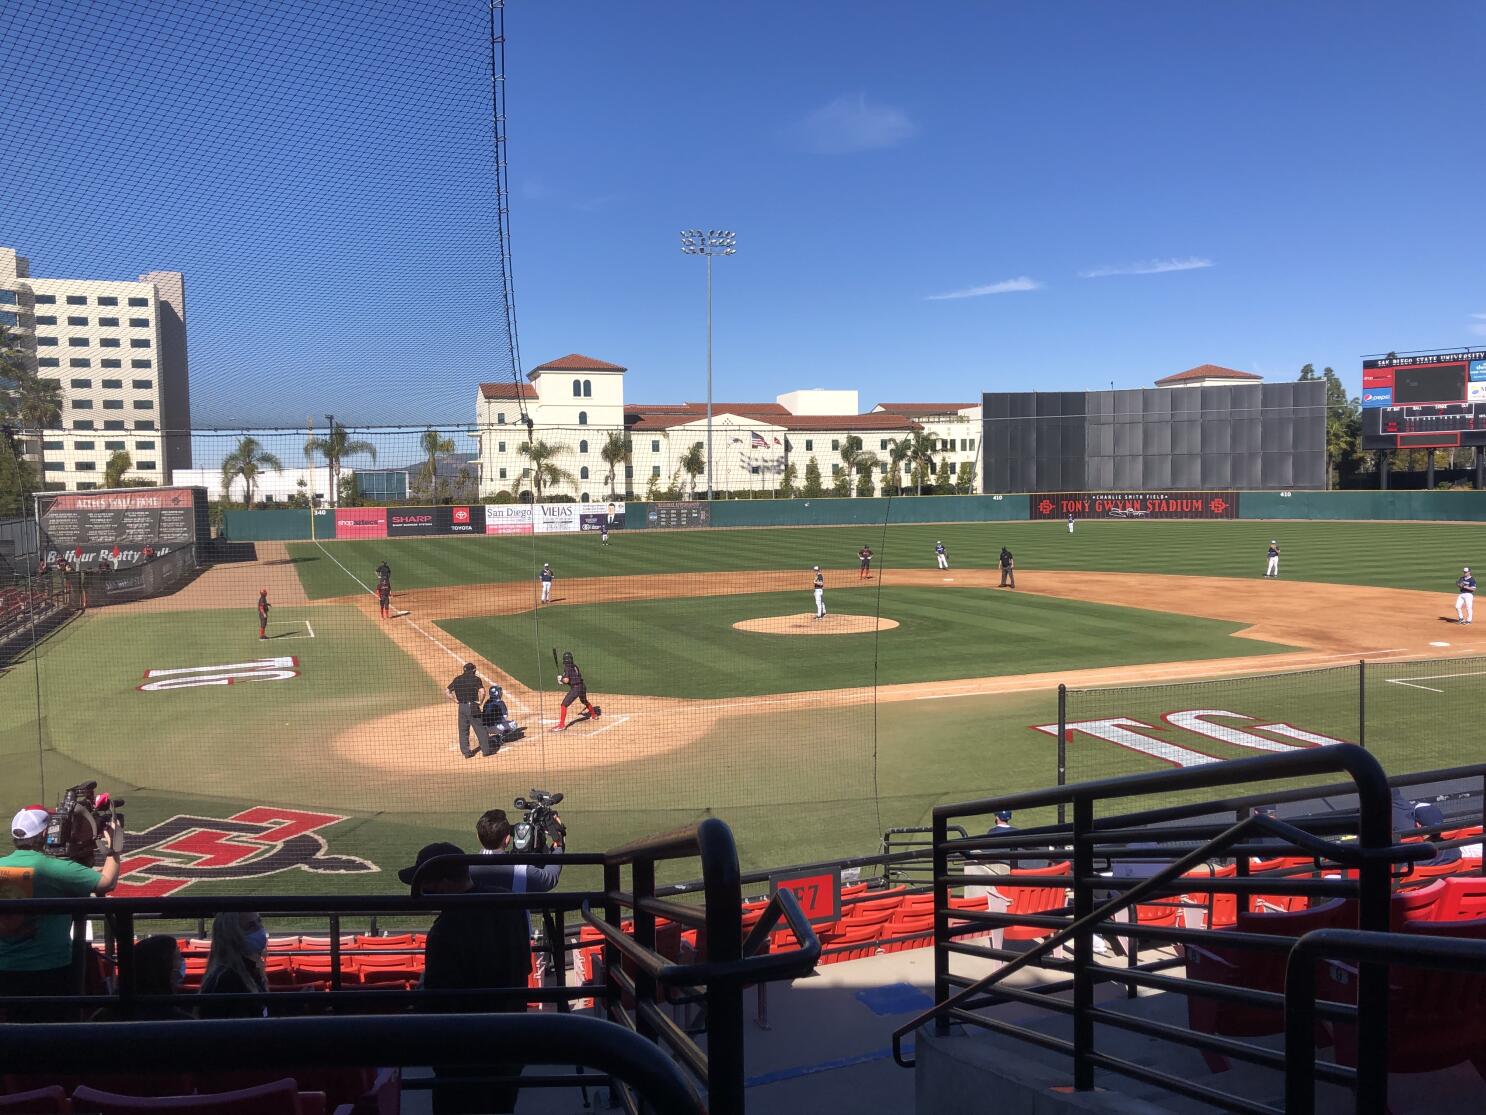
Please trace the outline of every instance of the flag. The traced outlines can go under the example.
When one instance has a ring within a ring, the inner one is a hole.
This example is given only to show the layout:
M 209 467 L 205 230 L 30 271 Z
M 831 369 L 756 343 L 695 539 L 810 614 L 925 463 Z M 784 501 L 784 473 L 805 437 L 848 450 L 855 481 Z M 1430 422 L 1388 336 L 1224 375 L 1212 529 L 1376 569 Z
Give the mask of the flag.
M 730 444 L 742 444 L 742 438 L 733 438 L 730 440 Z
M 767 448 L 769 443 L 763 436 L 754 430 L 751 434 L 750 448 Z
M 780 440 L 776 437 L 772 439 L 772 444 L 775 446 L 781 446 Z

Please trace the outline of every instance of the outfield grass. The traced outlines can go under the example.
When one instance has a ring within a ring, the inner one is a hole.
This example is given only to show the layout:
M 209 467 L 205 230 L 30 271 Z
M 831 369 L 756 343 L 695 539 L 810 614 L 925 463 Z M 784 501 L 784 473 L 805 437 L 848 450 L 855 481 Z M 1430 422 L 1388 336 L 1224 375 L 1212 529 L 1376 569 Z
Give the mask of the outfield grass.
M 325 542 L 288 544 L 308 595 L 316 599 L 364 591 L 328 554 L 370 586 L 374 567 L 384 558 L 393 566 L 396 589 L 535 579 L 542 562 L 551 562 L 558 577 L 627 576 L 662 573 L 856 567 L 856 551 L 865 543 L 876 551 L 878 568 L 932 568 L 934 541 L 944 540 L 954 567 L 991 568 L 1003 543 L 1014 551 L 1019 568 L 1260 577 L 1269 539 L 1280 540 L 1284 579 L 1423 589 L 1449 593 L 1462 565 L 1485 564 L 1486 534 L 1479 525 L 1447 523 L 1196 521 L 1121 522 L 1098 520 L 1080 523 L 1071 537 L 1060 522 L 1008 522 L 926 525 L 615 532 L 607 549 L 590 534 Z
M 532 688 L 552 686 L 550 661 L 532 654 L 531 646 L 573 648 L 595 694 L 622 693 L 701 699 L 1069 670 L 1117 665 L 1268 654 L 1293 648 L 1230 636 L 1247 625 L 1115 606 L 1024 595 L 992 589 L 886 588 L 879 591 L 840 591 L 828 594 L 828 606 L 837 614 L 880 615 L 901 625 L 879 633 L 821 636 L 767 634 L 733 629 L 742 620 L 802 613 L 814 605 L 805 592 L 654 599 L 439 621 L 439 626 Z

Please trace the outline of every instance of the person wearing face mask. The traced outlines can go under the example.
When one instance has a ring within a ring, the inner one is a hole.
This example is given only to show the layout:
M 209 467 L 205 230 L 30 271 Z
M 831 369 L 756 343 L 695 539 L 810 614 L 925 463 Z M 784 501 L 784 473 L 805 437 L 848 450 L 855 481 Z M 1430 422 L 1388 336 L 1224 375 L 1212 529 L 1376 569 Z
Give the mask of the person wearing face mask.
M 215 995 L 268 991 L 263 956 L 267 947 L 268 935 L 257 912 L 221 913 L 214 920 L 211 935 L 211 947 L 207 967 L 200 989 L 202 1000 L 197 1013 L 202 1018 L 264 1017 L 268 1012 L 264 1004 L 214 999 Z
M 139 941 L 134 948 L 134 973 L 135 993 L 140 996 L 160 996 L 180 993 L 185 979 L 185 960 L 173 935 L 152 935 Z M 167 1004 L 137 1003 L 129 1014 L 121 1004 L 105 1006 L 95 1013 L 92 1020 L 100 1022 L 126 1020 L 168 1021 L 191 1020 L 195 1017 L 180 1007 Z

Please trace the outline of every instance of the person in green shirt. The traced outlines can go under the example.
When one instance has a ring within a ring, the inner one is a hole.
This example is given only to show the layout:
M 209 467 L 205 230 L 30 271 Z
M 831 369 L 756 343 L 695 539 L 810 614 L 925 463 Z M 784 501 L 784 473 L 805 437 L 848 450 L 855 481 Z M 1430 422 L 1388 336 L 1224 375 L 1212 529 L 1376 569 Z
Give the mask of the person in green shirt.
M 14 816 L 11 831 L 15 852 L 0 858 L 0 899 L 83 897 L 108 894 L 117 883 L 124 840 L 122 825 L 115 820 L 100 839 L 106 846 L 106 857 L 101 872 L 73 861 L 46 855 L 42 850 L 51 813 L 43 806 L 28 806 Z M 6 913 L 0 905 L 0 996 L 61 996 L 80 993 L 80 970 L 74 966 L 70 914 Z M 0 1019 L 13 1022 L 66 1020 L 70 1015 L 68 1010 L 44 1006 L 11 1005 L 0 1007 Z

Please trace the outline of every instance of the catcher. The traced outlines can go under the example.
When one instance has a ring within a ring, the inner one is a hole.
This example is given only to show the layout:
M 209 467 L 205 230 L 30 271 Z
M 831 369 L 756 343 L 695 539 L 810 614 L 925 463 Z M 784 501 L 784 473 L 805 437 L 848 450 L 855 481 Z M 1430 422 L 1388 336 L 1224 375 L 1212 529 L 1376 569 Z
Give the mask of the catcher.
M 598 719 L 601 715 L 601 708 L 589 700 L 585 682 L 571 652 L 563 652 L 561 671 L 557 681 L 568 686 L 569 690 L 561 703 L 559 719 L 553 731 L 565 731 L 570 704 L 575 700 L 581 701 L 585 708 L 588 719 Z

